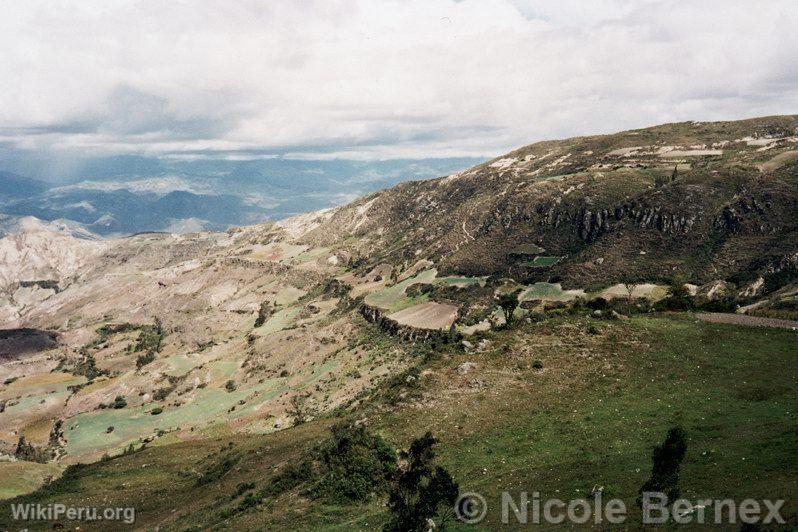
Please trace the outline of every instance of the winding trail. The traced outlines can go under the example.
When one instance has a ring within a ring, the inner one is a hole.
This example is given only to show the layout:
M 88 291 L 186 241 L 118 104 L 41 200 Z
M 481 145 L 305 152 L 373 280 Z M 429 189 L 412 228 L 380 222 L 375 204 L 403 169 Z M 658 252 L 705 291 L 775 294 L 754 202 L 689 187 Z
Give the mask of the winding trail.
M 750 326 L 783 328 L 793 330 L 798 330 L 798 321 L 791 320 L 751 316 L 743 314 L 721 313 L 697 313 L 696 316 L 699 320 L 716 323 L 723 323 Z

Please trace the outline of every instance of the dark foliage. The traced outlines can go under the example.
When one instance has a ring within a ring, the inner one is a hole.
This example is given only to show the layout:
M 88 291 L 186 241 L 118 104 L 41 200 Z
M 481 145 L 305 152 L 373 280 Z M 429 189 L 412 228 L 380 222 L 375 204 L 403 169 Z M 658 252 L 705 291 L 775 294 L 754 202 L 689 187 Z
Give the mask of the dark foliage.
M 383 529 L 390 532 L 423 531 L 428 529 L 428 519 L 439 517 L 438 527 L 443 528 L 447 515 L 451 511 L 459 493 L 458 485 L 444 468 L 434 465 L 435 454 L 433 448 L 437 441 L 429 432 L 422 437 L 412 442 L 410 449 L 401 455 L 408 460 L 407 468 L 397 476 L 389 496 L 390 520 Z

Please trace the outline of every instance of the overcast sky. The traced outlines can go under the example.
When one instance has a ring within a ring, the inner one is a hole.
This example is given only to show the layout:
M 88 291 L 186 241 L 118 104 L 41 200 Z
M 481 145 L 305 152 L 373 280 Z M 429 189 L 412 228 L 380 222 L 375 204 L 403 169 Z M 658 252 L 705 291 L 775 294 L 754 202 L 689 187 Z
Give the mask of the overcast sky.
M 378 158 L 496 155 L 537 140 L 620 130 L 672 121 L 729 119 L 798 112 L 798 0 L 593 0 L 589 1 L 539 0 L 338 0 L 138 1 L 96 0 L 64 1 L 7 0 L 0 5 L 0 141 L 6 149 L 94 154 L 133 153 L 176 156 L 253 157 L 282 154 L 293 156 Z

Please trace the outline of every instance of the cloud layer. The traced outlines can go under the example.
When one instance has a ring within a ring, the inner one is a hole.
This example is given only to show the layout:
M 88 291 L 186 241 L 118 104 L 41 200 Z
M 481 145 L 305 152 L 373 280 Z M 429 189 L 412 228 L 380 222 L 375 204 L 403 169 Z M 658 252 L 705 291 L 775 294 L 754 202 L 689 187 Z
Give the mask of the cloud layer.
M 282 154 L 298 157 L 411 157 L 493 155 L 541 139 L 618 130 L 670 121 L 726 119 L 798 112 L 798 4 L 793 0 L 734 1 L 632 0 L 567 1 L 521 0 L 390 0 L 185 2 L 84 0 L 70 3 L 31 0 L 5 3 L 0 8 L 0 140 L 18 150 L 94 153 L 141 153 L 185 157 L 254 157 Z

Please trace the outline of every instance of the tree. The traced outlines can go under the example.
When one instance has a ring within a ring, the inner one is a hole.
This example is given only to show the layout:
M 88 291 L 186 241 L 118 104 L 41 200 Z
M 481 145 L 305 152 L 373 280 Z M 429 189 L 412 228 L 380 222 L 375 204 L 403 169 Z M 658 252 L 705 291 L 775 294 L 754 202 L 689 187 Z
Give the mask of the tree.
M 256 320 L 254 324 L 255 328 L 262 326 L 265 322 L 271 315 L 272 311 L 271 302 L 265 301 L 261 303 Z
M 627 311 L 630 315 L 632 311 L 632 305 L 634 298 L 634 291 L 637 286 L 633 283 L 624 283 L 624 286 L 627 293 Z
M 661 445 L 655 447 L 652 454 L 652 471 L 651 478 L 639 489 L 638 505 L 641 505 L 643 494 L 647 492 L 657 492 L 665 494 L 669 503 L 673 503 L 679 496 L 678 484 L 679 480 L 679 469 L 686 452 L 686 444 L 684 432 L 680 427 L 673 427 L 668 432 L 665 439 Z
M 673 279 L 668 290 L 668 296 L 658 303 L 658 307 L 663 310 L 690 310 L 694 306 L 692 297 L 681 279 Z
M 388 504 L 392 519 L 383 527 L 385 532 L 408 532 L 425 531 L 429 528 L 428 521 L 440 516 L 438 527 L 442 528 L 458 497 L 459 487 L 445 469 L 434 464 L 435 454 L 433 448 L 437 441 L 429 431 L 424 436 L 413 441 L 408 451 L 401 453 L 401 457 L 407 460 L 407 467 L 399 473 L 390 492 Z
M 519 295 L 522 290 L 518 289 L 515 291 L 499 295 L 498 304 L 502 309 L 505 317 L 506 325 L 511 325 L 514 319 L 514 312 L 519 305 Z
M 292 417 L 294 425 L 295 426 L 303 424 L 307 421 L 310 415 L 306 406 L 307 395 L 295 395 L 290 399 L 291 408 L 287 411 L 288 415 Z

